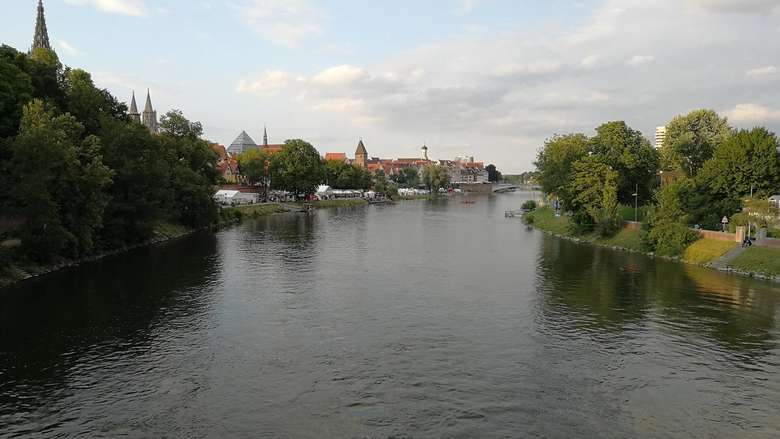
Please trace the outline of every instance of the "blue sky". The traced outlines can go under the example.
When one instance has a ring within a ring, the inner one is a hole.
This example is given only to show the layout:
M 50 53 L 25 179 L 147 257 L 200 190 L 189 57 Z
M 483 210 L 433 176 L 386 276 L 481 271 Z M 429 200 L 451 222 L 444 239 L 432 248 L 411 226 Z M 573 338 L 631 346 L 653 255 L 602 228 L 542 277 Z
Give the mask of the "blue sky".
M 676 114 L 707 106 L 728 116 L 736 126 L 765 125 L 774 130 L 780 127 L 780 59 L 779 0 L 630 0 L 560 1 L 449 0 L 374 2 L 346 0 L 44 0 L 50 36 L 63 63 L 90 71 L 98 85 L 127 100 L 133 88 L 141 96 L 148 86 L 159 113 L 175 108 L 204 124 L 208 138 L 227 145 L 243 129 L 259 141 L 265 123 L 272 143 L 295 137 L 311 141 L 319 150 L 351 153 L 362 136 L 371 155 L 385 157 L 414 156 L 425 141 L 436 159 L 470 154 L 510 172 L 530 170 L 536 151 L 552 133 L 586 132 L 604 121 L 622 119 L 649 136 Z M 5 0 L 0 25 L 3 43 L 26 50 L 34 30 L 35 0 Z

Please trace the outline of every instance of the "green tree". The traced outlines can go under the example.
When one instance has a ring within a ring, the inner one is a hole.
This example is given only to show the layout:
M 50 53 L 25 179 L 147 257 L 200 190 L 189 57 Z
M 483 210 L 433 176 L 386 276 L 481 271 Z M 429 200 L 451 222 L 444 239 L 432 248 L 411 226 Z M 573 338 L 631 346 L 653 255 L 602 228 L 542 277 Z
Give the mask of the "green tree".
M 33 88 L 30 76 L 23 71 L 13 63 L 1 57 L 0 58 L 0 138 L 5 137 L 9 137 L 17 134 L 22 114 L 23 107 L 32 99 L 33 93 Z M 0 152 L 0 160 L 4 159 Z
M 497 182 L 501 181 L 502 177 L 502 176 L 501 172 L 499 172 L 494 164 L 489 164 L 485 169 L 488 173 L 488 180 L 491 182 Z
M 398 173 L 390 177 L 393 181 L 401 187 L 408 188 L 417 188 L 420 183 L 420 179 L 419 172 L 417 168 L 410 167 L 401 169 Z
M 84 125 L 87 134 L 99 134 L 101 120 L 105 116 L 115 119 L 124 119 L 127 108 L 105 90 L 101 90 L 95 87 L 90 74 L 80 69 L 66 70 L 64 87 L 66 104 L 66 110 Z
M 41 100 L 34 100 L 24 108 L 19 134 L 12 144 L 12 181 L 14 185 L 12 207 L 25 221 L 21 234 L 24 252 L 32 259 L 45 262 L 55 255 L 75 257 L 87 254 L 92 250 L 97 229 L 101 226 L 103 211 L 108 201 L 105 189 L 111 182 L 111 172 L 101 161 L 99 140 L 92 135 L 82 140 L 83 126 L 70 115 L 55 116 L 52 110 L 46 108 Z
M 393 182 L 388 180 L 383 170 L 379 169 L 373 177 L 373 188 L 376 193 L 382 194 L 391 199 L 398 194 L 398 188 Z
M 595 157 L 589 157 L 575 163 L 572 168 L 572 175 L 569 192 L 573 194 L 572 207 L 574 212 L 581 214 L 573 216 L 574 222 L 579 222 L 580 232 L 585 231 L 594 226 L 602 236 L 609 236 L 619 229 L 620 223 L 618 212 L 617 184 L 619 176 L 617 172 L 610 166 L 600 161 Z
M 698 235 L 689 226 L 692 216 L 688 212 L 686 206 L 686 199 L 690 200 L 691 196 L 696 193 L 696 188 L 694 183 L 691 179 L 683 178 L 661 188 L 655 195 L 655 205 L 649 210 L 647 226 L 642 235 L 642 241 L 647 249 L 662 255 L 673 256 L 679 255 L 692 243 L 698 239 Z
M 422 179 L 426 187 L 434 194 L 438 193 L 440 189 L 447 188 L 450 182 L 450 175 L 447 169 L 443 166 L 432 164 L 433 165 L 428 165 L 423 168 L 423 174 Z
M 186 138 L 193 139 L 197 139 L 201 137 L 203 133 L 202 123 L 198 122 L 192 122 L 187 119 L 180 110 L 175 110 L 175 109 L 168 112 L 161 117 L 159 125 L 161 133 L 177 139 Z
M 247 179 L 248 183 L 252 185 L 259 185 L 264 186 L 268 179 L 268 169 L 271 158 L 267 151 L 259 148 L 255 149 L 250 149 L 238 155 L 237 160 L 240 174 Z
M 555 135 L 546 141 L 544 147 L 539 151 L 535 164 L 538 171 L 538 182 L 545 193 L 558 197 L 568 209 L 571 204 L 574 196 L 568 191 L 572 170 L 574 163 L 587 156 L 589 151 L 588 137 L 583 134 L 569 134 L 567 135 Z
M 282 150 L 273 157 L 270 168 L 271 184 L 273 188 L 285 190 L 294 194 L 298 198 L 312 194 L 316 188 L 324 179 L 324 164 L 317 150 L 311 144 L 299 139 L 294 140 L 287 140 Z
M 661 149 L 663 167 L 667 170 L 675 170 L 680 171 L 689 176 L 695 176 L 707 160 L 711 159 L 716 149 L 731 135 L 731 129 L 726 118 L 721 118 L 715 111 L 707 109 L 699 109 L 684 115 L 676 116 L 667 126 L 666 138 Z
M 367 171 L 357 166 L 338 161 L 326 161 L 324 166 L 325 178 L 326 183 L 336 189 L 367 189 L 371 186 L 372 180 L 371 174 Z
M 616 171 L 618 176 L 617 185 L 619 203 L 634 204 L 634 194 L 638 188 L 638 197 L 640 202 L 650 201 L 657 181 L 657 175 L 660 165 L 660 160 L 657 152 L 643 136 L 639 131 L 632 129 L 623 121 L 605 123 L 596 129 L 597 135 L 590 139 L 591 151 L 597 156 L 601 162 L 606 164 Z
M 740 130 L 726 140 L 722 144 L 716 151 L 714 157 L 705 164 L 697 178 L 702 188 L 706 188 L 710 194 L 722 199 L 727 198 L 740 199 L 752 193 L 756 196 L 765 197 L 773 195 L 780 187 L 780 157 L 778 153 L 778 142 L 776 136 L 764 128 L 754 128 L 750 130 Z

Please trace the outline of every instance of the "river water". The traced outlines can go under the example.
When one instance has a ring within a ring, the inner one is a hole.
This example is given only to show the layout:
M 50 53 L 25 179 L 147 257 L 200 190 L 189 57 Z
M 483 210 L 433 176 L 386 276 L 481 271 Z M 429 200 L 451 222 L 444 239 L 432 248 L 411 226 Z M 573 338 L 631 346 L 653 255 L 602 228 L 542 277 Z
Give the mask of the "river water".
M 775 285 L 626 253 L 579 245 L 544 235 L 503 216 L 506 209 L 517 208 L 530 193 L 477 198 L 474 205 L 452 200 L 403 202 L 397 205 L 317 211 L 313 216 L 280 215 L 95 262 L 0 291 L 0 437 L 367 438 L 578 438 L 780 438 L 780 288 Z

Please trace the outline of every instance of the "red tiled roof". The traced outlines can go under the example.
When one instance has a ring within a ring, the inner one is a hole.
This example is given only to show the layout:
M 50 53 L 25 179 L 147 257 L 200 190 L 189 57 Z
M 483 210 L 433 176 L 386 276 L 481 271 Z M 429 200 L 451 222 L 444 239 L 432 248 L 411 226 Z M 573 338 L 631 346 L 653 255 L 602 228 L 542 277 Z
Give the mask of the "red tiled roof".
M 325 160 L 328 161 L 346 161 L 347 157 L 345 153 L 335 153 L 329 152 L 325 154 Z

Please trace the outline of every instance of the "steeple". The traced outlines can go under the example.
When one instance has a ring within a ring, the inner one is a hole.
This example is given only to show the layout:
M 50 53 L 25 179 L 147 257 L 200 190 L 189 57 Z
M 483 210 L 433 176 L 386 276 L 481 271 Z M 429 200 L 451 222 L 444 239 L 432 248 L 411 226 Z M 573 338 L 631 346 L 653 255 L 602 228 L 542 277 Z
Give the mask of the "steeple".
M 266 126 L 264 125 L 263 143 L 263 146 L 266 147 L 268 146 L 268 138 Z
M 145 107 L 142 117 L 142 123 L 148 128 L 151 133 L 156 134 L 159 130 L 157 118 L 157 112 L 153 108 L 151 101 L 149 88 L 147 90 L 147 95 Z
M 44 48 L 53 51 L 49 39 L 45 19 L 44 8 L 42 0 L 39 0 L 37 10 L 37 16 L 33 43 L 30 51 L 39 48 Z
M 365 169 L 367 164 L 368 154 L 364 144 L 361 137 L 355 153 L 355 160 L 354 164 L 359 167 Z
M 141 123 L 141 116 L 139 112 L 138 111 L 135 96 L 133 90 L 132 97 L 130 107 L 128 112 L 128 116 L 129 116 L 131 120 L 137 123 Z

